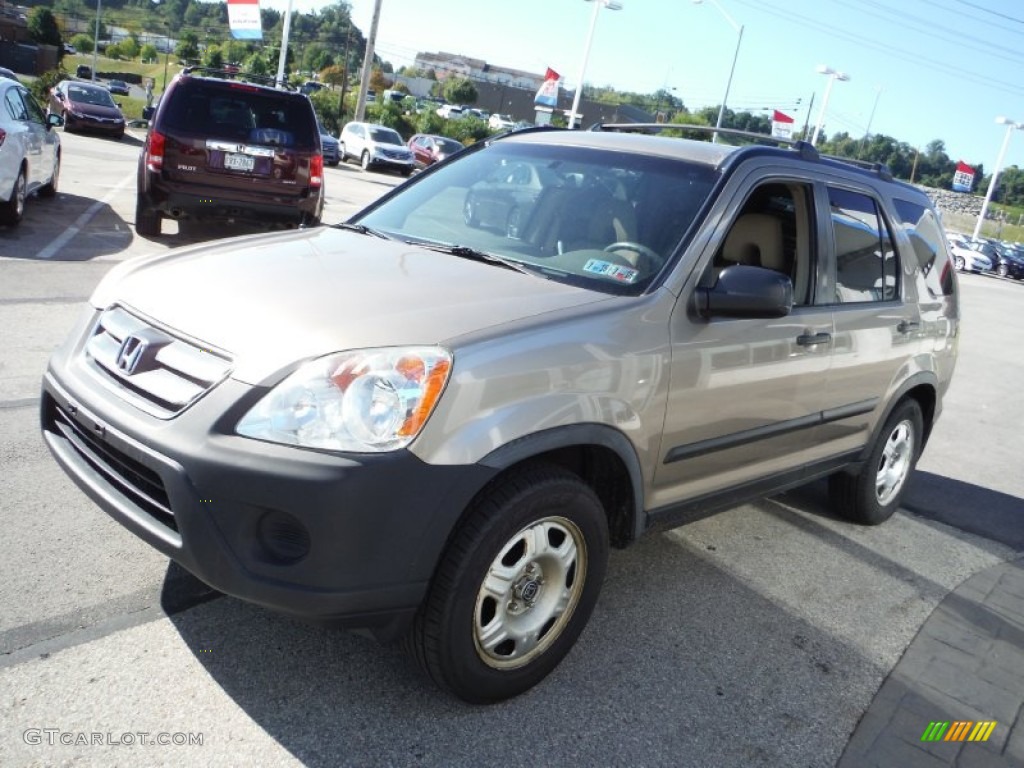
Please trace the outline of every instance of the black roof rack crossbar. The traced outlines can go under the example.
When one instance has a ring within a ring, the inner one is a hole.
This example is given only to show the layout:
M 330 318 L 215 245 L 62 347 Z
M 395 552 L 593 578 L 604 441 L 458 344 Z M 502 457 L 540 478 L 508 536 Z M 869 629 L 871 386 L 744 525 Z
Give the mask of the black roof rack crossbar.
M 251 73 L 204 66 L 189 66 L 182 69 L 182 73 L 187 75 L 195 73 L 200 74 L 209 74 L 221 76 L 227 79 L 235 79 L 257 83 L 272 86 L 279 86 L 275 76 L 259 75 Z M 299 89 L 285 81 L 279 85 L 287 90 L 296 91 Z
M 822 155 L 823 158 L 856 166 L 874 172 L 884 181 L 893 181 L 892 173 L 887 164 L 882 163 L 832 155 Z

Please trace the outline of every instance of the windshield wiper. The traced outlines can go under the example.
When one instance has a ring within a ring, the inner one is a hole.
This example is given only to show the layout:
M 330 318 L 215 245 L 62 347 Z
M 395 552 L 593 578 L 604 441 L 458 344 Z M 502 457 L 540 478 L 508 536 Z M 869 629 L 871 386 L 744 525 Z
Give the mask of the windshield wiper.
M 360 234 L 372 236 L 382 239 L 389 240 L 393 240 L 394 238 L 378 230 L 374 229 L 362 224 L 358 224 L 347 222 L 343 222 L 334 226 L 336 227 L 356 232 Z
M 525 274 L 536 276 L 536 271 L 519 262 L 501 257 L 493 254 L 462 245 L 442 243 L 417 243 L 423 247 L 432 250 L 453 255 L 459 257 L 503 267 Z

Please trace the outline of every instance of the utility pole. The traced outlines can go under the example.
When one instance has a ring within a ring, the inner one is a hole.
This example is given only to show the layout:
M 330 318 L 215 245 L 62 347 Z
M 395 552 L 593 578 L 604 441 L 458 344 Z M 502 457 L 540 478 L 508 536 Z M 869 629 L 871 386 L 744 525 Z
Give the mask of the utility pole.
M 813 91 L 810 99 L 805 119 L 805 123 L 802 134 L 802 140 L 807 141 L 807 137 L 809 126 L 809 121 L 813 108 L 815 94 Z
M 373 59 L 375 42 L 382 4 L 382 0 L 375 0 L 374 10 L 365 53 L 359 92 L 354 120 L 361 121 L 365 118 L 366 99 Z
M 349 51 L 351 39 L 351 18 L 347 30 L 344 54 L 343 80 L 339 105 L 339 124 L 344 123 L 345 111 L 345 98 L 348 78 L 349 56 Z

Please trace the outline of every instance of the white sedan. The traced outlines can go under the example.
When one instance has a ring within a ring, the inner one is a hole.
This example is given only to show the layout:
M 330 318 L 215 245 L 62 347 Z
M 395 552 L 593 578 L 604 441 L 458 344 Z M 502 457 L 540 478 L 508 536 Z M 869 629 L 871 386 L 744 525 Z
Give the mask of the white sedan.
M 25 202 L 28 196 L 36 192 L 43 197 L 56 196 L 60 164 L 60 141 L 58 133 L 52 129 L 64 123 L 60 115 L 46 115 L 27 89 L 17 81 L 0 76 L 0 225 L 16 226 L 23 217 Z

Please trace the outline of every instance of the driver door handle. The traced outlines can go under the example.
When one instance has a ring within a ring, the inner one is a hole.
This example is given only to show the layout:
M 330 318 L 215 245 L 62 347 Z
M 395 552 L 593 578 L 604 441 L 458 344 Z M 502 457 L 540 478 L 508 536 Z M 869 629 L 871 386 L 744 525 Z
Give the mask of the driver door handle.
M 796 343 L 801 346 L 810 346 L 830 343 L 832 338 L 831 334 L 827 332 L 819 332 L 814 334 L 806 333 L 797 336 Z

